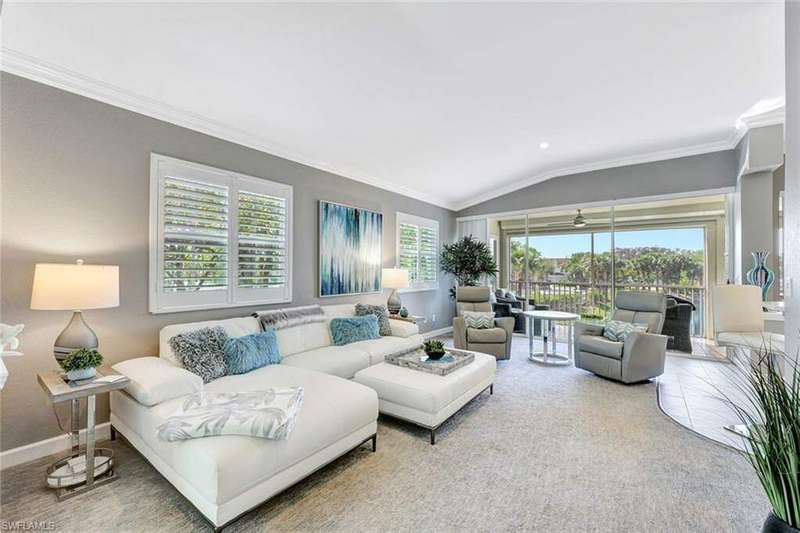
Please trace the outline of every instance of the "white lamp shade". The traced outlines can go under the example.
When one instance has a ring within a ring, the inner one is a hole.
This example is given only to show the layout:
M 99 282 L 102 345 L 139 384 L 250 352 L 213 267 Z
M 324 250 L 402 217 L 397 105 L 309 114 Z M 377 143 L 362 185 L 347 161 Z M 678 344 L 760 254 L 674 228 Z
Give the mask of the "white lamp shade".
M 119 267 L 106 265 L 62 264 L 36 264 L 35 269 L 31 301 L 31 310 L 82 310 L 115 307 L 119 306 Z
M 409 287 L 409 276 L 407 270 L 394 268 L 384 268 L 382 271 L 382 288 L 397 289 Z

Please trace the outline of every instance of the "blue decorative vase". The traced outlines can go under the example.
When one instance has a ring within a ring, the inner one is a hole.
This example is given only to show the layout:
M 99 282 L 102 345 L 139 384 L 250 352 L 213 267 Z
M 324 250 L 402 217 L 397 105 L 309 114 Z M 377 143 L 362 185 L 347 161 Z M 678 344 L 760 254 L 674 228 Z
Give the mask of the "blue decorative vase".
M 746 273 L 746 280 L 748 284 L 759 286 L 762 290 L 762 301 L 766 301 L 768 293 L 774 282 L 774 274 L 765 264 L 770 252 L 752 252 L 754 263 L 754 267 Z

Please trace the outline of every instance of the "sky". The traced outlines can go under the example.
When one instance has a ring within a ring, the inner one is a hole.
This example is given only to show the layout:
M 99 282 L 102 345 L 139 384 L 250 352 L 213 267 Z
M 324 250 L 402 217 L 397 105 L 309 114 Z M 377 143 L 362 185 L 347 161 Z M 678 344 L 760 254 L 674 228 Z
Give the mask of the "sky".
M 669 229 L 622 231 L 615 232 L 615 244 L 617 248 L 656 246 L 675 249 L 704 250 L 704 228 L 681 228 L 679 229 Z M 568 257 L 574 253 L 591 251 L 590 234 L 570 234 L 539 236 L 531 237 L 530 244 L 542 253 L 543 257 L 558 258 Z M 610 233 L 598 233 L 595 237 L 595 252 L 599 253 L 610 250 Z

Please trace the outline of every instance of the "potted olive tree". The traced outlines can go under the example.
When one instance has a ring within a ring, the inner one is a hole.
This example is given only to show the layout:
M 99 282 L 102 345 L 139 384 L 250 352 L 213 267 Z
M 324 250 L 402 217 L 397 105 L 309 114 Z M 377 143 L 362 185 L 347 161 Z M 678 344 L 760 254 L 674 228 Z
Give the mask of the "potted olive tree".
M 455 277 L 457 286 L 476 286 L 483 276 L 495 277 L 499 268 L 486 242 L 475 240 L 471 234 L 451 244 L 444 244 L 440 256 L 440 268 L 443 272 L 451 274 Z M 451 297 L 455 298 L 455 287 L 450 289 Z
M 731 378 L 742 399 L 732 399 L 729 395 L 723 394 L 745 427 L 740 433 L 745 440 L 747 451 L 743 452 L 755 471 L 770 503 L 772 509 L 763 526 L 762 533 L 798 533 L 800 526 L 800 371 L 797 360 L 792 360 L 781 352 L 765 346 L 749 355 L 747 348 L 733 350 L 732 359 L 735 364 Z

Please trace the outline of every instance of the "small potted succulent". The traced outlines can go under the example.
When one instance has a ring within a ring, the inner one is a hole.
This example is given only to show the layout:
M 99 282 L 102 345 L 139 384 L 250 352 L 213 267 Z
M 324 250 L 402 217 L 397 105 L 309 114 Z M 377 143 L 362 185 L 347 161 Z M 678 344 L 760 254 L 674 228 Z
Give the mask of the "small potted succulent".
M 445 355 L 444 345 L 441 341 L 435 340 L 429 340 L 424 343 L 423 348 L 425 352 L 431 360 L 437 360 L 441 358 Z
M 72 381 L 83 380 L 91 378 L 96 375 L 96 368 L 102 364 L 103 357 L 97 350 L 85 348 L 81 348 L 70 352 L 60 363 L 62 367 L 66 372 L 67 380 Z

